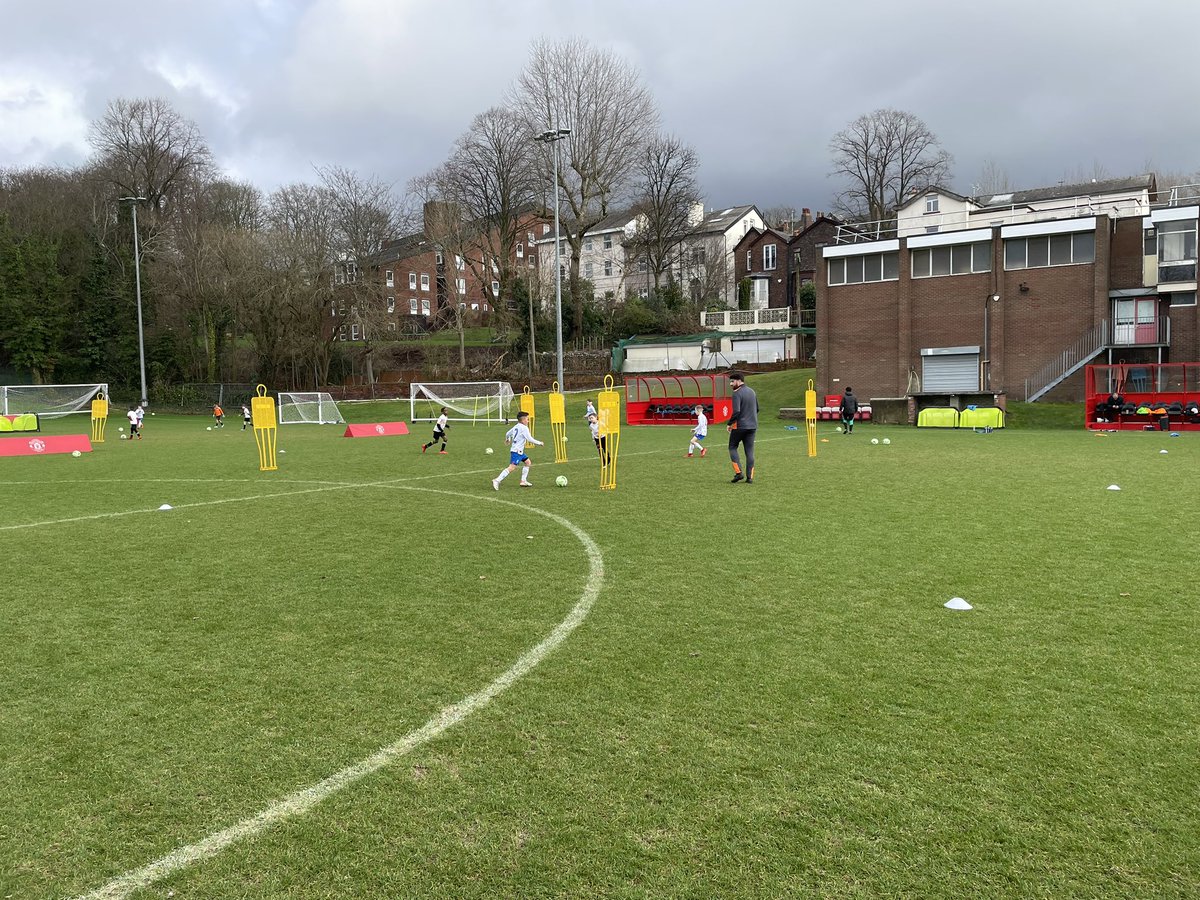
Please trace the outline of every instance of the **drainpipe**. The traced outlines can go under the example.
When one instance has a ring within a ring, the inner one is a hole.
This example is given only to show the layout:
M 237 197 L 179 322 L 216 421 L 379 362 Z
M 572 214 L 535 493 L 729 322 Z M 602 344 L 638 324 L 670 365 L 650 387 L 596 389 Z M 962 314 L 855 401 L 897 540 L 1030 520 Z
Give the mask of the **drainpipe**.
M 990 308 L 992 303 L 999 301 L 1000 295 L 992 292 L 985 299 L 983 313 L 983 345 L 980 366 L 980 387 L 982 391 L 990 391 Z

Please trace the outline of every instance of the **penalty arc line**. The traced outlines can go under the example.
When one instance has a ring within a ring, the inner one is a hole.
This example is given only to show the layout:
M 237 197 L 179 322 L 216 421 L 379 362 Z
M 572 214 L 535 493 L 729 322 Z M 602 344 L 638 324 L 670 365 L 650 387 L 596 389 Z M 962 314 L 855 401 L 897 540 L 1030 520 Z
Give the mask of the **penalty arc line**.
M 382 769 L 438 736 L 484 707 L 527 674 L 568 638 L 587 617 L 600 593 L 605 575 L 604 558 L 599 546 L 585 531 L 566 518 L 548 511 L 497 498 L 459 492 L 397 485 L 404 489 L 493 502 L 538 514 L 567 529 L 581 542 L 588 560 L 588 574 L 581 597 L 565 618 L 560 622 L 537 644 L 525 652 L 504 672 L 483 688 L 442 709 L 422 726 L 356 763 L 341 770 L 315 784 L 295 792 L 271 804 L 260 812 L 191 844 L 180 847 L 139 869 L 133 870 L 84 895 L 78 900 L 119 900 L 189 866 L 216 855 L 234 844 L 254 837 L 277 824 L 304 814 L 339 791 Z

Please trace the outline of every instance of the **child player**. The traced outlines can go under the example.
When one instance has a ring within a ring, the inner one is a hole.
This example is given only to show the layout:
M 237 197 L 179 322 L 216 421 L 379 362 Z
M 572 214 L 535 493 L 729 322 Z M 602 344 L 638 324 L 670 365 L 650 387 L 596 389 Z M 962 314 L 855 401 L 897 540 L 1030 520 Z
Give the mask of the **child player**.
M 598 416 L 593 411 L 588 417 L 589 429 L 595 445 L 603 465 L 607 465 L 607 436 L 601 437 L 599 433 L 599 429 Z
M 448 429 L 448 416 L 446 407 L 441 407 L 440 414 L 435 423 L 432 440 L 426 443 L 422 447 L 422 453 L 435 444 L 441 441 L 441 449 L 438 455 L 446 455 L 446 432 Z
M 130 424 L 130 432 L 129 439 L 131 440 L 136 436 L 138 440 L 142 440 L 139 430 L 139 422 L 136 407 L 131 407 L 126 414 Z
M 252 423 L 252 414 L 249 406 L 242 404 L 243 426 L 242 430 L 245 431 Z
M 699 448 L 701 457 L 706 456 L 706 448 L 702 447 L 702 442 L 707 434 L 708 421 L 702 405 L 695 405 L 694 412 L 697 417 L 697 423 L 694 429 L 688 448 L 687 457 L 691 458 L 695 448 Z
M 223 420 L 224 412 L 219 404 L 214 404 L 213 409 L 213 416 L 215 421 L 216 427 L 223 427 L 224 423 Z
M 532 487 L 528 479 L 528 475 L 531 464 L 529 458 L 524 452 L 526 443 L 544 447 L 544 443 L 533 438 L 528 428 L 528 412 L 520 411 L 517 415 L 517 424 L 506 433 L 505 443 L 511 445 L 510 458 L 510 464 L 491 482 L 494 489 L 498 491 L 500 487 L 500 482 L 520 466 L 522 469 L 520 487 Z
M 144 408 L 139 404 L 134 408 L 137 416 L 137 431 L 139 439 L 141 438 L 143 430 Z

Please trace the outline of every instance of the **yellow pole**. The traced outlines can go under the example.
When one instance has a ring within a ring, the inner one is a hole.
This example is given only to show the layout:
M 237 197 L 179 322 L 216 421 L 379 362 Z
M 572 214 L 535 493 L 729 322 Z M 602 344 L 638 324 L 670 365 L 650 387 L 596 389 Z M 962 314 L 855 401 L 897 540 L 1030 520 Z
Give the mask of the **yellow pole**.
M 808 382 L 808 388 L 805 395 L 805 418 L 807 438 L 808 457 L 815 457 L 817 453 L 816 410 L 816 394 L 813 381 L 811 378 Z
M 253 429 L 258 449 L 260 471 L 277 471 L 276 455 L 277 437 L 277 426 L 275 402 L 274 398 L 267 395 L 265 385 L 259 384 L 257 388 L 257 396 L 253 397 L 251 403 Z
M 567 454 L 566 420 L 565 409 L 565 397 L 561 392 L 559 383 L 555 380 L 549 398 L 549 408 L 556 463 L 563 463 L 568 461 Z
M 531 435 L 536 437 L 535 430 L 535 421 L 536 417 L 535 400 L 534 396 L 531 394 L 529 386 L 525 385 L 520 400 L 519 409 L 528 413 L 528 427 Z

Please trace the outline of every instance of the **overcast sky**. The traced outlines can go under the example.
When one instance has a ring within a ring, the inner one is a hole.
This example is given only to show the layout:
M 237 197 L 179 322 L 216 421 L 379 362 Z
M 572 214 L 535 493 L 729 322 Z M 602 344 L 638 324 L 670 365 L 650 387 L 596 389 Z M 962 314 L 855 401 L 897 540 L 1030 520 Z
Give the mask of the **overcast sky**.
M 124 0 L 80 4 L 78 0 L 0 0 L 0 167 L 80 163 L 88 157 L 87 126 L 113 98 L 162 96 L 199 125 L 223 170 L 267 190 L 290 181 L 313 180 L 313 165 L 338 164 L 403 186 L 440 162 L 474 114 L 501 101 L 538 37 L 580 36 L 619 53 L 639 68 L 661 107 L 664 128 L 695 146 L 702 161 L 702 184 L 710 207 L 746 203 L 828 209 L 838 183 L 829 177 L 829 137 L 860 114 L 889 105 L 921 116 L 955 158 L 953 188 L 968 194 L 988 159 L 1007 173 L 1014 188 L 1038 187 L 1099 169 L 1110 176 L 1200 170 L 1200 129 L 1193 48 L 1200 7 L 1196 0 L 1010 0 L 1006 3 L 859 0 L 854 3 L 781 2 L 750 7 L 737 2 L 614 0 Z

